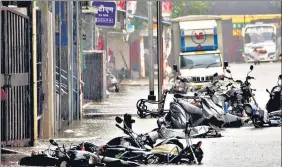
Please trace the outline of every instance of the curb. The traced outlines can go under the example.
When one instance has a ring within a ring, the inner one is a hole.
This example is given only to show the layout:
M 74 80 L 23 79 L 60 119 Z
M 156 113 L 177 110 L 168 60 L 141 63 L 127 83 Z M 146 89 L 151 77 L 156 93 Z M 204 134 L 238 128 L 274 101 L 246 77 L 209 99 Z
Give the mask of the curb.
M 121 86 L 149 86 L 149 84 L 145 83 L 147 84 L 135 83 L 120 83 Z M 154 84 L 154 86 L 158 86 L 158 84 Z
M 90 113 L 88 114 L 83 114 L 83 118 L 87 119 L 100 118 L 106 118 L 120 116 L 120 117 L 125 116 L 123 115 L 127 113 Z M 132 117 L 138 117 L 138 115 L 139 114 L 135 113 L 130 115 L 134 116 Z
M 5 148 L 1 148 L 1 154 L 15 154 L 28 155 L 29 157 L 29 154 L 22 152 L 11 149 Z
M 120 86 L 129 86 L 136 87 L 147 86 L 151 86 L 148 84 L 120 84 Z M 164 84 L 165 86 L 169 86 L 173 84 Z M 154 86 L 159 86 L 155 84 Z

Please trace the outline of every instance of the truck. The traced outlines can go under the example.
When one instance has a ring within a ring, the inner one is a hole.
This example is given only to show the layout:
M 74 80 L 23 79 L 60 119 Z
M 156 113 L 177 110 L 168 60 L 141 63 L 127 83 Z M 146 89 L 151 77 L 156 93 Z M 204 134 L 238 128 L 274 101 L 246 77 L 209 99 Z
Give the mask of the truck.
M 210 15 L 192 15 L 183 17 L 176 18 L 171 20 L 171 31 L 172 55 L 175 59 L 175 63 L 179 69 L 181 76 L 190 78 L 192 90 L 199 89 L 205 84 L 213 80 L 213 76 L 216 72 L 219 75 L 224 75 L 224 69 L 228 66 L 228 62 L 224 62 L 224 58 L 222 34 L 222 21 L 220 16 Z
M 262 22 L 258 22 L 254 24 L 248 24 L 243 28 L 242 29 L 242 35 L 244 38 L 244 51 L 243 55 L 242 55 L 247 63 L 252 62 L 254 62 L 254 57 L 252 56 L 252 52 L 253 52 L 255 48 L 258 52 L 259 54 L 259 60 L 262 61 L 270 61 L 272 62 L 280 60 L 279 56 L 281 53 L 281 33 L 280 31 L 275 24 L 265 24 Z

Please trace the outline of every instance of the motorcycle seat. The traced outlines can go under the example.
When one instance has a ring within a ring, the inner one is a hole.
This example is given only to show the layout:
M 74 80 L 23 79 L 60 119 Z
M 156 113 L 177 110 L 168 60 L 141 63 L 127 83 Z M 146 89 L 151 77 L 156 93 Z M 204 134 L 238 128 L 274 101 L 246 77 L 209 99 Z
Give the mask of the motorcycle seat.
M 127 146 L 126 149 L 128 151 L 146 151 L 146 149 L 139 148 L 131 146 Z
M 202 116 L 202 114 L 203 114 L 201 109 L 186 101 L 181 99 L 180 100 L 179 98 L 178 103 L 185 111 L 189 113 L 189 114 Z
M 146 151 L 146 149 L 139 148 L 131 146 L 127 146 L 117 145 L 115 146 L 107 146 L 107 148 L 105 149 L 112 150 L 127 151 Z

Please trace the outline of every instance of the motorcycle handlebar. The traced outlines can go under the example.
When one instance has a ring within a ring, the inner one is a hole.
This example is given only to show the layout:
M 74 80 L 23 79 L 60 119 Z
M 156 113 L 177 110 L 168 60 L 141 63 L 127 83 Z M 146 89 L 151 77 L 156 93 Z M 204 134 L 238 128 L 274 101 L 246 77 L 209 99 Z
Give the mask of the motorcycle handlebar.
M 224 76 L 224 78 L 228 79 L 229 80 L 233 80 L 233 78 Z
M 256 78 L 248 76 L 247 79 L 249 80 L 254 79 Z
M 182 82 L 187 82 L 188 84 L 189 80 L 186 78 L 182 78 L 184 77 L 177 76 L 176 79 L 181 81 Z
M 116 128 L 117 127 L 123 131 L 127 131 L 128 133 L 128 131 L 120 126 L 121 125 L 116 124 Z

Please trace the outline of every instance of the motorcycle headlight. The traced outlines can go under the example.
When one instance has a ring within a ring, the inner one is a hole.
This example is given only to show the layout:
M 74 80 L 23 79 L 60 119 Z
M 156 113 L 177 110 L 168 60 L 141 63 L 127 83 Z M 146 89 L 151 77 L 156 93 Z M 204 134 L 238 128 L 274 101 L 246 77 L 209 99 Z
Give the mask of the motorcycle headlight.
M 142 135 L 141 138 L 142 141 L 146 141 L 147 137 L 146 139 L 146 136 Z

